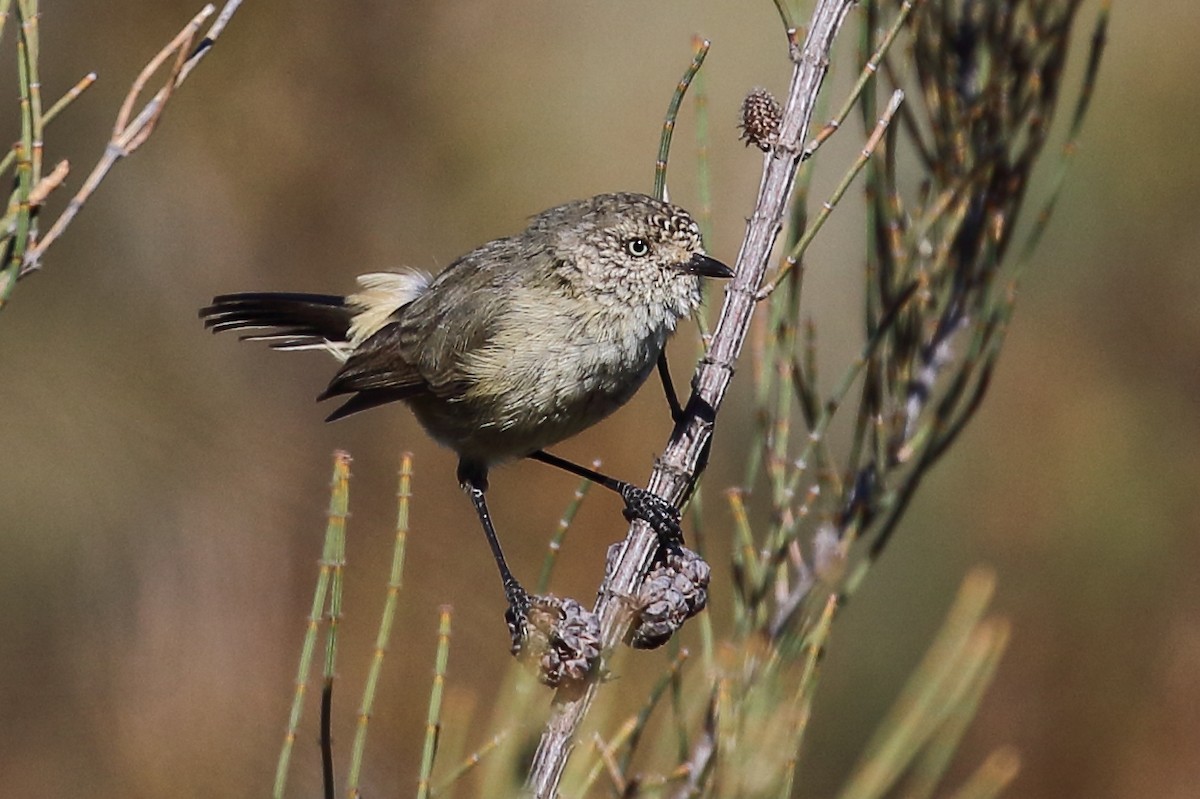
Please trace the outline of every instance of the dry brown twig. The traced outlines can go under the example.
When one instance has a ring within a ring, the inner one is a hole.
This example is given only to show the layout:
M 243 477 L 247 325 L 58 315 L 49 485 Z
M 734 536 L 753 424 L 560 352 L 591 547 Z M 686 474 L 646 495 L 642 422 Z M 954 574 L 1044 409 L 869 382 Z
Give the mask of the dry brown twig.
M 729 385 L 737 359 L 746 336 L 773 246 L 781 229 L 817 97 L 827 69 L 831 46 L 854 0 L 818 0 L 803 47 L 791 51 L 794 67 L 777 142 L 764 156 L 763 172 L 755 208 L 750 216 L 732 280 L 707 354 L 694 374 L 687 421 L 667 445 L 650 478 L 649 490 L 677 504 L 683 500 L 706 455 L 716 416 Z M 615 563 L 611 576 L 603 583 L 594 611 L 600 619 L 604 651 L 611 651 L 623 638 L 630 622 L 630 609 L 622 598 L 634 595 L 659 546 L 656 535 L 644 522 L 633 522 Z M 535 754 L 527 783 L 528 790 L 540 799 L 554 798 L 578 728 L 594 700 L 598 686 L 594 682 L 578 694 L 558 696 Z
M 211 48 L 243 0 L 228 0 L 197 46 L 192 47 L 203 23 L 216 13 L 215 5 L 208 4 L 165 46 L 148 62 L 132 85 L 118 113 L 113 132 L 104 152 L 78 191 L 47 232 L 27 249 L 18 280 L 39 269 L 42 255 L 66 229 L 117 161 L 135 152 L 150 136 L 161 117 L 167 101 Z M 173 56 L 175 60 L 163 85 L 130 121 L 136 103 L 154 74 Z M 37 191 L 41 199 L 60 184 L 68 168 L 64 160 L 38 187 Z

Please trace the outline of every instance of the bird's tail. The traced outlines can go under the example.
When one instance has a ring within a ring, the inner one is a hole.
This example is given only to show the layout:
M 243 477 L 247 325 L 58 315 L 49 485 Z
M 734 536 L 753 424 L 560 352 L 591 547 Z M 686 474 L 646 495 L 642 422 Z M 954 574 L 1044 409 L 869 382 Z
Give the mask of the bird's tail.
M 241 340 L 264 341 L 276 350 L 324 350 L 345 361 L 362 342 L 396 319 L 401 309 L 422 294 L 430 286 L 431 276 L 415 269 L 395 272 L 371 273 L 356 278 L 361 291 L 347 296 L 300 293 L 242 293 L 216 296 L 210 306 L 201 309 L 199 313 L 206 327 L 216 332 L 227 330 L 244 330 L 255 331 L 241 336 Z
M 343 296 L 300 293 L 239 293 L 214 297 L 211 305 L 200 310 L 205 326 L 215 332 L 230 330 L 250 331 L 241 336 L 241 340 L 264 341 L 276 350 L 326 350 L 343 360 L 351 353 L 350 331 L 357 309 L 349 305 Z

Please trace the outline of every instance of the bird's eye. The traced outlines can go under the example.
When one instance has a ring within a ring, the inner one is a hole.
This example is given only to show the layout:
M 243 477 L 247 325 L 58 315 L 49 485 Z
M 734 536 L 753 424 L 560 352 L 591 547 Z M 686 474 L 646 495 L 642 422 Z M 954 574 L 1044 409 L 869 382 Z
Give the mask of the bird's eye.
M 643 257 L 649 254 L 650 246 L 648 242 L 642 238 L 635 238 L 628 240 L 625 244 L 625 248 L 629 254 L 635 257 Z

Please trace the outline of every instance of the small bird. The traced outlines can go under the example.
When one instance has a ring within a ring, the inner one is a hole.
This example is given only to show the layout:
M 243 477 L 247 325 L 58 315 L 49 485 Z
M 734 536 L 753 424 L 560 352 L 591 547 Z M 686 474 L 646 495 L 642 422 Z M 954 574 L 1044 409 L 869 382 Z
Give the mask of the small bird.
M 706 254 L 696 221 L 680 207 L 639 193 L 615 193 L 567 203 L 539 213 L 520 234 L 491 241 L 455 260 L 435 277 L 416 270 L 365 274 L 358 278 L 359 291 L 347 296 L 295 293 L 243 293 L 218 296 L 199 313 L 211 330 L 250 330 L 241 339 L 264 341 L 278 350 L 325 350 L 343 363 L 319 399 L 346 397 L 327 422 L 394 401 L 405 401 L 429 435 L 458 454 L 457 480 L 471 498 L 500 571 L 511 614 L 523 620 L 530 599 L 506 563 L 485 500 L 490 467 L 525 456 L 567 470 L 617 492 L 626 503 L 625 516 L 646 520 L 663 538 L 679 540 L 678 510 L 653 493 L 552 455 L 544 450 L 600 421 L 628 401 L 658 364 L 676 422 L 681 412 L 666 370 L 663 347 L 679 321 L 696 310 L 701 300 L 700 277 L 731 278 L 732 270 Z

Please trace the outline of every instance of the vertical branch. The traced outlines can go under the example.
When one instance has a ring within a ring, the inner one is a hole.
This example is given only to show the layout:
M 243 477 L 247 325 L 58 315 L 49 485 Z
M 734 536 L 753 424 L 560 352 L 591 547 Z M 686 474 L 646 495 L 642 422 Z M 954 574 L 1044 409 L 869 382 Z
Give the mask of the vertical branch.
M 832 43 L 852 5 L 852 0 L 818 0 L 803 47 L 793 54 L 793 72 L 777 144 L 766 154 L 757 202 L 749 220 L 733 279 L 713 335 L 711 347 L 694 376 L 688 417 L 659 459 L 650 480 L 650 490 L 678 504 L 698 475 L 699 465 L 711 439 L 713 427 L 747 333 L 770 254 L 781 228 L 816 99 L 827 69 Z M 633 594 L 651 563 L 659 542 L 645 523 L 635 522 L 621 547 L 610 577 L 603 583 L 595 611 L 599 617 L 605 650 L 611 650 L 622 638 L 629 624 L 629 610 L 619 598 Z M 537 797 L 553 797 L 579 726 L 595 698 L 598 684 L 591 684 L 579 697 L 558 697 L 534 757 L 527 784 Z

